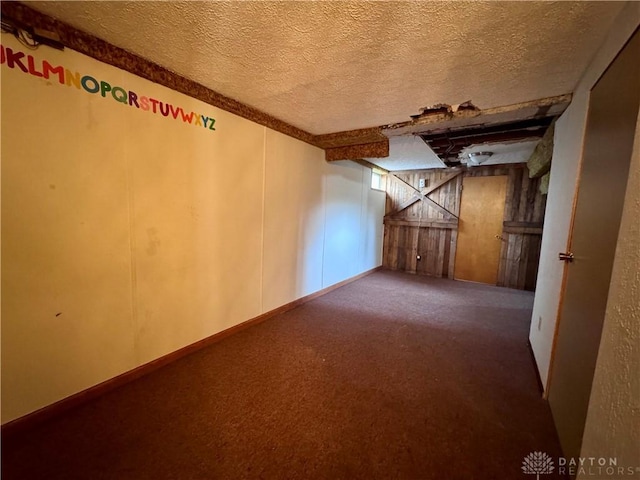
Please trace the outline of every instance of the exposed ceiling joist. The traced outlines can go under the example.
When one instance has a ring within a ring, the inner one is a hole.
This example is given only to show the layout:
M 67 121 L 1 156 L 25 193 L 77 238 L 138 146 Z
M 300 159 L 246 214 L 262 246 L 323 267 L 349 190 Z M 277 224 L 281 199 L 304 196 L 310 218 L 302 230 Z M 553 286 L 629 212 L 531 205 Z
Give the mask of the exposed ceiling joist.
M 453 112 L 426 113 L 410 121 L 388 125 L 382 128 L 382 133 L 388 137 L 411 134 L 435 134 L 476 127 L 485 127 L 491 125 L 511 123 L 529 119 L 556 117 L 563 113 L 571 101 L 572 95 L 566 94 L 515 104 L 482 110 L 464 109 Z
M 459 108 L 454 112 L 448 105 L 430 109 L 423 109 L 423 113 L 406 122 L 387 126 L 340 132 L 315 137 L 318 146 L 325 148 L 327 161 L 332 161 L 365 157 L 372 159 L 388 157 L 390 150 L 388 139 L 400 136 L 419 135 L 446 165 L 459 164 L 458 155 L 468 146 L 490 143 L 507 143 L 542 137 L 554 118 L 562 114 L 571 101 L 571 93 L 527 102 L 482 110 L 476 108 L 468 101 L 470 108 Z
M 458 157 L 466 148 L 473 145 L 516 142 L 526 140 L 542 138 L 555 117 L 545 117 L 525 120 L 504 124 L 485 126 L 476 126 L 439 133 L 430 133 L 419 135 L 445 163 L 459 162 Z

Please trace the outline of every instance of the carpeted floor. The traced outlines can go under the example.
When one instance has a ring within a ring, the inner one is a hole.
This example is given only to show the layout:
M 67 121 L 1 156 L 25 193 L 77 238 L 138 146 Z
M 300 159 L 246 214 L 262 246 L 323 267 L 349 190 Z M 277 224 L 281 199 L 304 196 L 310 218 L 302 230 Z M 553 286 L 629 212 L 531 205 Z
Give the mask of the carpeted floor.
M 322 479 L 473 479 L 524 480 L 536 477 L 521 472 L 523 457 L 532 451 L 543 451 L 557 458 L 561 453 L 548 405 L 541 399 L 527 340 L 533 295 L 529 292 L 381 271 L 355 282 L 289 312 L 241 332 L 107 395 L 2 446 L 3 480 L 54 479 Z M 548 480 L 556 475 L 543 475 Z

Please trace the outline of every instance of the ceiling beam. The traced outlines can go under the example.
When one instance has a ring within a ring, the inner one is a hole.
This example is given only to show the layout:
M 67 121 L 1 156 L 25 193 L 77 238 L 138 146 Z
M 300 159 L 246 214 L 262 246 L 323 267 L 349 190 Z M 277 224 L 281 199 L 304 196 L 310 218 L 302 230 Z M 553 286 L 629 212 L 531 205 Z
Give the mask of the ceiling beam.
M 355 145 L 359 145 L 371 143 L 376 143 L 388 140 L 382 133 L 381 127 L 373 127 L 362 129 L 338 132 L 328 134 L 318 135 L 314 136 L 314 141 L 317 146 L 324 149 Z
M 343 146 L 325 149 L 325 155 L 326 161 L 350 160 L 366 158 L 380 158 L 389 156 L 389 140 L 385 137 L 383 141 L 371 143 Z
M 461 145 L 467 145 L 483 143 L 493 143 L 527 139 L 528 138 L 542 138 L 548 127 L 542 126 L 530 129 L 509 131 L 490 133 L 475 133 L 467 135 L 450 136 L 446 135 L 421 135 L 421 138 L 427 142 L 432 148 L 444 146 L 452 144 Z
M 541 130 L 544 132 L 553 121 L 553 117 L 544 117 L 524 120 L 515 122 L 478 126 L 460 128 L 446 132 L 434 133 L 424 133 L 420 135 L 423 139 L 428 140 L 442 138 L 456 139 L 495 134 L 497 135 L 507 133 L 522 132 L 523 136 L 530 132 L 535 132 Z

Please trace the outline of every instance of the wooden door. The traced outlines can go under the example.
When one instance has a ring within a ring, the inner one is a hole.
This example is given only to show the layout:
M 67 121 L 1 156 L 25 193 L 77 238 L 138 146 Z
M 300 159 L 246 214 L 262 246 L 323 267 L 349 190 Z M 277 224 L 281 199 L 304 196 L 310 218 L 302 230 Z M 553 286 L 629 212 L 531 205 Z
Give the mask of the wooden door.
M 637 32 L 632 39 L 613 62 L 591 91 L 578 193 L 574 214 L 569 250 L 576 258 L 566 266 L 564 291 L 552 360 L 549 388 L 549 401 L 565 457 L 579 457 L 605 312 L 633 145 L 640 95 L 640 69 L 637 62 L 640 57 L 640 36 Z
M 461 201 L 454 273 L 454 279 L 485 283 L 494 285 L 497 283 L 506 193 L 508 176 L 484 176 L 480 177 L 464 177 Z

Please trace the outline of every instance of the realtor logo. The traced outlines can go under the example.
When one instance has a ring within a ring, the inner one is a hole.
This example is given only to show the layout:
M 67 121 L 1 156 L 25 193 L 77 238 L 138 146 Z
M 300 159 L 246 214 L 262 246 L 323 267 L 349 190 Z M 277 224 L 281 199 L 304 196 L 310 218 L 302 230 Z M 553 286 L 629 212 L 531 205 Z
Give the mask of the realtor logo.
M 536 480 L 540 480 L 540 474 L 551 474 L 554 469 L 552 458 L 547 454 L 543 452 L 531 452 L 524 458 L 522 468 L 523 472 L 526 474 L 536 475 Z

